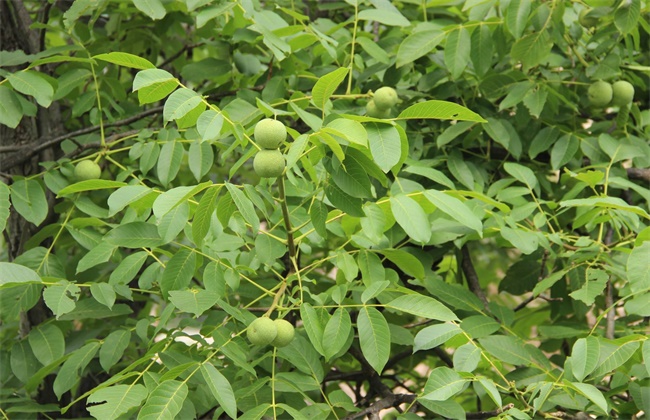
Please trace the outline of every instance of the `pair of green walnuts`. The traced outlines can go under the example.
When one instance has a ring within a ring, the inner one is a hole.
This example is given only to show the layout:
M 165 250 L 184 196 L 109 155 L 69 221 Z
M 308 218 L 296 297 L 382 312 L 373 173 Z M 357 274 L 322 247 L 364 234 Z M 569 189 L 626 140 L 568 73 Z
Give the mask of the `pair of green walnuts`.
M 374 118 L 389 118 L 391 108 L 396 105 L 399 99 L 397 93 L 393 88 L 384 86 L 378 89 L 374 92 L 373 97 L 367 104 L 366 107 L 367 115 Z
M 591 104 L 597 107 L 605 107 L 609 105 L 622 107 L 631 103 L 633 99 L 635 91 L 633 85 L 626 81 L 618 81 L 613 84 L 600 80 L 590 85 L 588 92 L 588 97 Z
M 286 165 L 285 158 L 278 149 L 287 137 L 287 131 L 285 125 L 281 122 L 273 119 L 265 118 L 257 123 L 254 130 L 254 137 L 256 142 L 263 149 L 256 153 L 253 163 L 255 172 L 261 177 L 272 178 L 282 176 Z
M 275 347 L 284 347 L 291 343 L 294 338 L 295 332 L 293 325 L 284 319 L 280 319 L 272 320 L 265 316 L 257 319 L 250 324 L 247 330 L 247 339 L 254 345 L 267 345 L 269 344 Z

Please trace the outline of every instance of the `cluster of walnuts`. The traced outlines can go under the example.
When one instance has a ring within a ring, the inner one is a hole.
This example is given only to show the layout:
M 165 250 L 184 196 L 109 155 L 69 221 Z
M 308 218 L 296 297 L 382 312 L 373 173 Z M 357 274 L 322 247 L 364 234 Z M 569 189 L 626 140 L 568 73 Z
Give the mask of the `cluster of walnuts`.
M 263 316 L 253 321 L 249 326 L 247 330 L 247 339 L 254 345 L 267 345 L 269 344 L 275 347 L 284 347 L 291 343 L 294 337 L 295 333 L 293 325 L 284 319 L 271 320 L 269 317 Z
M 596 107 L 617 106 L 621 107 L 626 106 L 632 102 L 635 91 L 633 85 L 626 81 L 618 81 L 613 84 L 600 80 L 590 85 L 588 92 L 589 103 Z
M 284 156 L 278 149 L 287 137 L 287 131 L 285 125 L 281 122 L 273 119 L 265 118 L 257 123 L 254 130 L 254 136 L 256 143 L 263 148 L 256 153 L 253 164 L 255 172 L 261 177 L 272 178 L 278 177 L 282 175 L 286 165 Z

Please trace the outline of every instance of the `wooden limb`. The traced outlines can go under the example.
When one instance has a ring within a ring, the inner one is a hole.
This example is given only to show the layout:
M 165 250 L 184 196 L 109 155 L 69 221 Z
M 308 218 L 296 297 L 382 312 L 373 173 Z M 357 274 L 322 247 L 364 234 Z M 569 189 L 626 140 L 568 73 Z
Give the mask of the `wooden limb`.
M 389 408 L 398 406 L 403 403 L 411 404 L 418 396 L 414 394 L 391 394 L 376 401 L 368 407 L 361 411 L 344 417 L 343 420 L 353 420 L 368 415 L 371 419 L 378 415 L 379 411 Z
M 478 276 L 472 262 L 468 248 L 468 244 L 464 244 L 461 249 L 462 260 L 461 263 L 461 268 L 467 280 L 469 289 L 483 302 L 484 307 L 489 314 L 490 311 L 488 301 L 485 294 L 480 285 Z
M 498 415 L 513 408 L 515 404 L 511 403 L 506 405 L 495 410 L 490 411 L 486 411 L 472 412 L 466 413 L 466 419 L 485 419 L 493 417 Z

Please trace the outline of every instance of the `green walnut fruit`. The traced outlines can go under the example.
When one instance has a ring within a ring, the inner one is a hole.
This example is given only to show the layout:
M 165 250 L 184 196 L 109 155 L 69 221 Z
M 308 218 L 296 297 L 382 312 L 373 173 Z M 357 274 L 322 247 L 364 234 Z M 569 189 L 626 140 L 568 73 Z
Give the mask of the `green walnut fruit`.
M 287 139 L 287 131 L 285 126 L 282 122 L 275 120 L 266 118 L 258 122 L 255 127 L 254 132 L 255 141 L 256 141 L 258 145 L 265 149 L 276 149 Z
M 276 319 L 274 322 L 277 328 L 277 335 L 270 345 L 277 347 L 284 347 L 291 343 L 294 338 L 295 332 L 293 325 L 287 321 L 283 319 Z
M 388 87 L 382 87 L 374 92 L 373 99 L 376 106 L 379 110 L 387 110 L 391 108 L 398 103 L 398 98 L 397 93 L 394 88 Z
M 634 95 L 635 91 L 633 85 L 626 81 L 616 81 L 612 86 L 613 95 L 612 98 L 612 104 L 618 106 L 624 106 L 632 102 Z
M 76 178 L 80 181 L 96 179 L 99 179 L 101 175 L 101 170 L 100 166 L 96 163 L 92 161 L 88 160 L 84 160 L 77 164 L 74 170 L 74 174 Z
M 579 22 L 582 26 L 586 28 L 590 28 L 595 26 L 598 24 L 599 18 L 592 13 L 590 13 L 592 9 L 585 8 L 580 12 L 579 17 Z
M 266 345 L 271 343 L 276 337 L 278 333 L 278 330 L 274 321 L 267 317 L 258 318 L 250 324 L 247 330 L 247 339 L 254 345 Z
M 376 105 L 374 101 L 375 100 L 371 100 L 367 103 L 366 107 L 366 111 L 368 116 L 375 118 L 389 118 L 390 114 L 390 109 L 380 110 Z
M 588 97 L 591 104 L 597 107 L 603 107 L 607 105 L 611 102 L 613 94 L 612 84 L 604 81 L 598 81 L 590 85 L 588 92 Z
M 279 150 L 264 150 L 264 149 L 257 152 L 253 162 L 254 169 L 258 176 L 270 178 L 279 177 L 283 174 L 286 165 L 285 158 Z

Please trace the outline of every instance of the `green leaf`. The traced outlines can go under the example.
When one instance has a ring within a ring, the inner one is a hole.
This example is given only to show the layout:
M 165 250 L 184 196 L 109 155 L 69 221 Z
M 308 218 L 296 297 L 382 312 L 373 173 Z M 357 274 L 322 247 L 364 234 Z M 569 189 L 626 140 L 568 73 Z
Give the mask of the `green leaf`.
M 329 360 L 340 352 L 346 343 L 352 327 L 351 318 L 346 308 L 338 308 L 334 313 L 326 325 L 323 334 L 323 344 L 322 346 L 325 354 L 326 360 Z
M 22 340 L 18 341 L 15 341 L 11 349 L 11 354 L 9 360 L 11 371 L 20 382 L 27 383 L 30 379 L 38 370 L 39 362 L 34 355 L 30 346 L 26 340 Z M 7 309 L 4 306 L 3 311 Z
M 498 407 L 502 407 L 502 399 L 496 386 L 494 381 L 490 380 L 486 378 L 479 378 L 479 382 L 496 405 Z
M 396 58 L 396 67 L 398 68 L 411 63 L 417 59 L 431 52 L 446 36 L 446 32 L 436 29 L 428 29 L 413 33 L 404 39 L 399 46 Z
M 468 109 L 460 105 L 451 102 L 436 100 L 430 100 L 423 102 L 417 103 L 402 111 L 396 119 L 398 120 L 421 119 L 429 119 L 452 120 L 482 122 L 488 122 L 479 115 Z
M 650 241 L 645 241 L 639 246 L 635 246 L 628 258 L 626 267 L 627 279 L 633 292 L 638 292 L 650 289 L 650 264 L 647 263 L 650 261 Z
M 590 384 L 581 383 L 577 382 L 572 382 L 564 381 L 569 383 L 571 387 L 586 397 L 602 410 L 603 413 L 608 413 L 609 409 L 607 401 L 599 389 L 594 386 Z
M 642 349 L 643 358 L 646 369 L 649 375 L 650 373 L 650 340 L 645 340 L 643 344 Z
M 475 231 L 482 237 L 483 231 L 483 226 L 481 221 L 463 202 L 456 198 L 439 191 L 433 189 L 424 191 L 424 196 L 441 211 L 453 218 L 453 219 Z
M 128 284 L 133 280 L 140 271 L 142 267 L 149 255 L 147 252 L 142 251 L 140 252 L 136 252 L 124 258 L 112 272 L 109 278 L 109 285 Z
M 411 294 L 407 295 L 401 296 L 384 305 L 385 307 L 429 319 L 437 320 L 445 322 L 458 320 L 457 316 L 452 311 L 432 297 L 418 294 Z
M 429 221 L 426 214 L 420 205 L 416 201 L 404 194 L 401 194 L 390 198 L 390 204 L 391 210 L 397 222 L 414 241 L 424 244 L 428 242 L 431 236 L 431 230 Z
M 159 20 L 165 17 L 166 13 L 165 8 L 160 0 L 133 0 L 134 5 L 141 11 L 154 20 Z
M 130 204 L 135 202 L 145 197 L 153 192 L 151 188 L 143 185 L 130 185 L 119 188 L 110 195 L 107 201 L 109 208 L 108 216 L 110 217 L 116 214 Z
M 100 342 L 91 342 L 78 349 L 71 353 L 69 358 L 64 362 L 55 379 L 52 388 L 57 397 L 60 399 L 63 394 L 74 386 L 81 376 L 82 372 L 94 357 L 100 346 Z
M 220 187 L 210 187 L 204 193 L 195 212 L 192 225 L 192 234 L 194 243 L 200 246 L 202 243 L 210 228 L 211 220 L 216 208 L 216 198 L 220 192 Z
M 470 56 L 474 69 L 478 75 L 482 77 L 489 71 L 492 66 L 492 59 L 494 50 L 493 41 L 493 37 L 489 27 L 492 25 L 481 25 L 473 30 L 471 37 L 471 44 L 473 47 L 470 52 Z
M 140 406 L 142 402 L 147 396 L 147 389 L 142 384 L 133 384 L 129 385 L 115 385 L 93 392 L 88 398 L 87 403 L 90 404 L 87 409 L 93 417 L 99 420 L 111 420 L 116 419 L 128 412 L 132 408 Z
M 194 186 L 183 186 L 170 189 L 158 196 L 154 202 L 152 208 L 153 212 L 157 219 L 161 219 L 166 214 L 179 205 L 187 203 L 188 200 L 205 189 L 213 185 L 212 182 L 207 182 Z
M 373 307 L 368 307 L 364 306 L 359 312 L 357 320 L 357 327 L 360 345 L 363 354 L 371 366 L 380 374 L 387 362 L 390 355 L 390 331 L 387 323 L 383 315 L 378 310 Z
M 202 99 L 200 95 L 191 89 L 185 88 L 181 88 L 172 93 L 166 101 L 164 106 L 163 115 L 165 121 L 177 120 L 183 117 L 202 103 Z
M 336 185 L 345 193 L 356 198 L 372 198 L 371 184 L 367 174 L 363 167 L 357 161 L 352 158 L 346 158 L 342 164 L 338 162 L 326 165 L 326 167 Z
M 6 86 L 0 85 L 0 124 L 3 124 L 11 128 L 16 128 L 22 119 L 23 111 L 19 98 L 14 91 Z
M 300 307 L 300 316 L 310 341 L 317 352 L 324 356 L 325 354 L 323 346 L 323 339 L 325 324 L 324 326 L 316 310 L 308 303 L 303 303 Z
M 168 380 L 159 384 L 150 394 L 147 401 L 138 414 L 137 420 L 173 420 L 180 411 L 187 396 L 188 390 L 186 383 L 174 380 Z
M 29 283 L 31 282 L 38 283 L 42 282 L 41 278 L 37 272 L 29 268 L 19 264 L 7 262 L 0 262 L 0 288 L 6 285 L 16 285 L 22 283 Z
M 47 324 L 42 324 L 30 331 L 28 338 L 34 356 L 45 366 L 62 357 L 65 352 L 65 342 L 64 335 L 58 327 L 52 323 Z
M 194 274 L 196 263 L 196 254 L 187 248 L 182 248 L 176 252 L 172 258 L 168 261 L 160 281 L 160 288 L 164 297 L 168 297 L 169 291 L 180 290 L 184 289 L 188 287 Z
M 643 339 L 639 336 L 630 335 L 616 340 L 607 340 L 599 337 L 600 347 L 600 355 L 597 367 L 592 374 L 592 377 L 598 377 L 609 374 L 622 365 L 633 356 Z
M 309 214 L 310 214 L 310 218 L 315 230 L 321 237 L 326 238 L 327 236 L 326 222 L 328 213 L 326 205 L 320 201 L 317 200 L 312 203 Z
M 451 338 L 463 332 L 456 324 L 446 323 L 426 327 L 417 333 L 414 340 L 413 352 L 416 352 L 420 350 L 426 350 L 434 348 L 442 344 Z
M 559 139 L 553 146 L 551 150 L 551 165 L 554 170 L 556 170 L 568 163 L 573 158 L 580 146 L 580 141 L 574 134 L 566 134 Z
M 222 112 L 217 113 L 215 110 L 210 109 L 203 112 L 197 120 L 197 129 L 203 141 L 214 140 L 218 138 L 222 129 L 224 120 Z
M 382 170 L 385 174 L 389 171 L 399 162 L 401 154 L 401 143 L 399 134 L 396 128 L 389 124 L 384 124 L 373 122 L 368 122 L 365 126 L 368 136 L 369 147 L 373 158 L 375 162 Z
M 398 26 L 403 27 L 410 26 L 411 22 L 407 19 L 400 13 L 396 10 L 378 9 L 366 9 L 358 12 L 358 20 L 365 20 L 376 21 L 382 24 L 389 26 Z
M 536 234 L 522 229 L 514 229 L 507 227 L 503 227 L 500 232 L 502 237 L 511 243 L 516 248 L 525 254 L 530 254 L 537 250 L 539 245 L 539 240 Z
M 351 196 L 345 193 L 339 188 L 335 184 L 331 183 L 326 186 L 325 191 L 327 197 L 333 206 L 353 217 L 363 217 L 364 213 L 362 207 L 362 200 Z
M 15 90 L 26 95 L 33 96 L 40 105 L 45 108 L 49 107 L 53 100 L 54 90 L 51 84 L 47 82 L 45 78 L 41 76 L 39 72 L 30 70 L 26 71 L 22 71 L 10 74 L 7 76 L 7 80 Z
M 525 343 L 519 339 L 512 336 L 494 335 L 479 339 L 480 344 L 493 356 L 502 361 L 514 365 L 530 365 L 533 360 L 533 357 Z
M 424 272 L 424 268 L 420 260 L 408 252 L 401 250 L 394 249 L 390 250 L 378 250 L 382 254 L 389 260 L 395 264 L 405 273 L 419 279 L 423 278 L 425 274 Z
M 553 44 L 551 37 L 545 29 L 544 31 L 529 34 L 517 40 L 512 47 L 511 52 L 512 60 L 521 61 L 525 70 L 529 69 L 538 65 L 548 58 Z
M 180 168 L 184 151 L 182 143 L 178 141 L 173 140 L 167 142 L 162 146 L 157 165 L 157 174 L 160 181 L 164 186 L 168 186 L 171 181 L 173 181 L 176 177 Z
M 192 313 L 195 317 L 199 317 L 204 312 L 214 306 L 220 297 L 218 293 L 210 290 L 205 290 L 198 288 L 191 288 L 193 289 L 183 291 L 173 290 L 169 292 L 169 301 L 177 307 L 179 311 L 184 312 Z
M 285 244 L 270 236 L 265 234 L 259 234 L 255 239 L 255 249 L 260 260 L 264 264 L 273 265 L 276 261 L 287 253 L 287 247 Z
M 125 329 L 119 329 L 112 332 L 103 340 L 103 344 L 99 351 L 99 360 L 102 367 L 106 372 L 119 361 L 130 342 L 131 336 L 131 332 Z
M 461 391 L 464 387 L 468 379 L 461 377 L 458 373 L 451 369 L 446 367 L 438 367 L 431 372 L 423 391 L 423 395 L 417 398 L 421 400 L 438 401 L 444 401 L 449 399 Z
M 119 247 L 130 248 L 153 247 L 157 246 L 161 240 L 156 226 L 150 223 L 142 222 L 131 222 L 116 227 L 104 236 L 104 240 L 107 244 Z
M 115 291 L 111 285 L 107 283 L 92 283 L 90 289 L 91 293 L 94 298 L 100 303 L 104 305 L 110 309 L 112 309 L 116 299 L 116 295 Z
M 455 370 L 461 372 L 473 372 L 477 367 L 481 359 L 481 349 L 473 343 L 467 343 L 457 348 L 453 355 L 453 365 Z
M 101 242 L 93 248 L 85 255 L 80 259 L 77 265 L 76 273 L 80 273 L 87 270 L 100 264 L 108 261 L 115 250 L 116 246 L 105 242 Z
M 572 374 L 578 381 L 582 381 L 588 375 L 595 370 L 598 365 L 600 353 L 600 344 L 597 338 L 592 336 L 578 339 L 574 344 L 571 353 L 570 361 Z
M 123 182 L 108 180 L 94 179 L 96 180 L 87 180 L 78 182 L 65 187 L 58 192 L 57 196 L 60 197 L 71 194 L 80 192 L 89 191 L 108 189 L 118 188 L 127 186 L 127 184 Z
M 348 73 L 349 69 L 347 68 L 339 68 L 323 76 L 321 76 L 315 84 L 312 90 L 312 99 L 314 103 L 319 109 L 324 110 L 325 106 L 332 95 L 343 81 Z
M 456 30 L 451 31 L 447 38 L 444 53 L 444 61 L 447 68 L 451 74 L 452 79 L 457 79 L 460 77 L 470 61 L 471 41 L 470 34 L 468 30 L 462 26 L 458 26 Z
M 260 226 L 259 218 L 251 201 L 241 190 L 231 183 L 226 182 L 226 186 L 237 208 L 245 220 L 251 227 L 253 234 L 257 234 Z
M 538 181 L 533 171 L 529 167 L 515 163 L 511 162 L 506 162 L 504 165 L 504 170 L 513 177 L 519 181 L 523 183 L 532 191 L 538 186 Z
M 581 288 L 569 294 L 573 299 L 579 300 L 589 306 L 593 305 L 595 298 L 601 295 L 606 286 L 609 276 L 604 270 L 592 269 L 587 269 L 585 272 L 585 279 Z
M 144 58 L 129 53 L 121 52 L 112 52 L 110 53 L 100 54 L 92 57 L 92 58 L 116 64 L 120 66 L 138 69 L 142 70 L 147 69 L 151 69 L 156 68 L 151 62 Z
M 138 72 L 136 75 L 133 82 L 133 90 L 134 92 L 146 87 L 170 81 L 175 81 L 176 79 L 172 74 L 164 70 L 160 69 L 149 69 Z
M 614 22 L 616 26 L 623 35 L 631 34 L 637 27 L 637 23 L 639 19 L 640 15 L 641 4 L 640 0 L 628 0 L 620 3 L 614 14 Z
M 564 200 L 559 203 L 560 207 L 600 207 L 628 211 L 639 215 L 647 219 L 650 219 L 650 215 L 643 209 L 637 206 L 632 206 L 628 204 L 623 200 L 617 197 L 591 197 L 593 198 Z
M 11 201 L 16 211 L 28 221 L 38 226 L 44 221 L 47 215 L 49 207 L 43 188 L 39 182 L 34 179 L 18 179 L 10 186 L 11 192 Z
M 111 317 L 120 316 L 132 313 L 132 310 L 125 304 L 115 304 L 112 309 L 108 309 L 105 305 L 101 304 L 92 298 L 86 298 L 77 302 L 76 306 L 74 310 L 61 316 L 60 319 L 64 321 L 86 319 L 101 319 Z
M 505 21 L 506 27 L 515 39 L 520 39 L 527 26 L 528 19 L 531 9 L 531 0 L 512 0 L 509 4 L 506 10 L 506 17 Z
M 211 363 L 207 362 L 201 365 L 201 373 L 212 394 L 227 414 L 233 418 L 237 418 L 237 402 L 231 385 L 225 376 L 223 376 Z
M 43 297 L 46 304 L 56 316 L 58 320 L 62 315 L 72 311 L 76 307 L 75 302 L 78 298 L 80 294 L 80 288 L 74 284 L 64 280 L 61 280 L 58 284 L 47 287 L 43 293 Z

